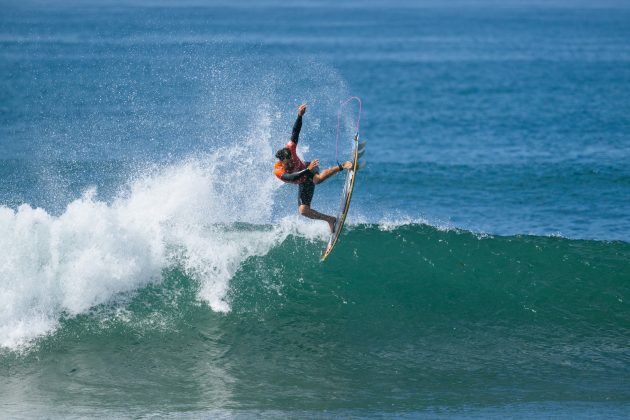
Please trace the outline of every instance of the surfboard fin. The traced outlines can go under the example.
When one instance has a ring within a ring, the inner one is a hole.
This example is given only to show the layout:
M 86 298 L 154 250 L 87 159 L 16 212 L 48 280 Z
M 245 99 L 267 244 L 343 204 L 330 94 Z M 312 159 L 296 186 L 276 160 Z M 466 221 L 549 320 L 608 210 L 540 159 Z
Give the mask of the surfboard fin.
M 358 158 L 361 158 L 365 152 L 365 149 L 361 149 L 363 150 L 359 150 L 358 153 Z
M 367 143 L 367 141 L 362 141 L 364 142 L 359 143 L 358 148 L 359 153 L 363 151 L 364 150 Z

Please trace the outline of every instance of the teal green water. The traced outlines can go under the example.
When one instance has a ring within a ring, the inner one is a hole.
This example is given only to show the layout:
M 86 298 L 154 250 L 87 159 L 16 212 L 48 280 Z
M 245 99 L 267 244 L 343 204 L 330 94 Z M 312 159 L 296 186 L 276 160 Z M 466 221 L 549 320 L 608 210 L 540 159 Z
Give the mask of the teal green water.
M 319 264 L 319 244 L 300 236 L 290 236 L 263 256 L 249 258 L 235 274 L 227 299 L 233 309 L 228 313 L 212 313 L 196 297 L 199 285 L 175 266 L 165 271 L 163 283 L 144 288 L 114 304 L 100 306 L 85 314 L 64 320 L 55 335 L 40 339 L 28 353 L 5 352 L 1 359 L 4 408 L 9 414 L 53 407 L 65 413 L 83 414 L 96 410 L 114 413 L 219 413 L 223 409 L 273 416 L 279 406 L 284 416 L 320 410 L 349 415 L 374 414 L 440 414 L 436 407 L 447 407 L 462 415 L 492 415 L 489 408 L 525 404 L 513 413 L 537 413 L 528 403 L 554 400 L 562 414 L 572 413 L 574 400 L 594 403 L 583 413 L 596 413 L 598 403 L 622 412 L 629 398 L 628 366 L 629 306 L 630 244 L 530 236 L 479 236 L 463 231 L 442 231 L 426 225 L 409 225 L 387 228 L 367 224 L 349 228 L 328 264 Z M 251 232 L 269 228 L 238 227 Z

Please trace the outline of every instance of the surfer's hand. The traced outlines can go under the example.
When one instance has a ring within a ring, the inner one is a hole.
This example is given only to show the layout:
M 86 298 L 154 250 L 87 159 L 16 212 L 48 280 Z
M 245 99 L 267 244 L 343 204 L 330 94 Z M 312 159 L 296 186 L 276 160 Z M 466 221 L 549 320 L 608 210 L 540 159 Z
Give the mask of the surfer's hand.
M 298 108 L 298 114 L 299 116 L 303 116 L 305 114 L 307 106 L 306 104 L 301 104 Z
M 307 168 L 307 169 L 312 170 L 316 168 L 319 164 L 319 163 L 318 159 L 314 159 L 314 160 L 310 162 Z
M 344 163 L 343 162 L 342 167 L 345 169 L 351 169 L 353 167 L 353 163 L 349 161 L 348 161 Z

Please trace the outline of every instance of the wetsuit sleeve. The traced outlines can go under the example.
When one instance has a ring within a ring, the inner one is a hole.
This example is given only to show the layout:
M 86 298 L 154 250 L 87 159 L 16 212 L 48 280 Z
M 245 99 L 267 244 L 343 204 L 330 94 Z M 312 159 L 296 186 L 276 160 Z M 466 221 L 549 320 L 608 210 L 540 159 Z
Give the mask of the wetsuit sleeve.
M 296 144 L 298 143 L 300 131 L 301 131 L 302 123 L 302 116 L 298 115 L 298 116 L 294 124 L 291 137 L 291 141 L 292 141 Z
M 286 172 L 281 175 L 281 180 L 286 181 L 296 181 L 300 178 L 305 175 L 309 176 L 312 175 L 312 170 L 311 172 L 308 168 L 306 169 L 292 173 L 288 173 Z

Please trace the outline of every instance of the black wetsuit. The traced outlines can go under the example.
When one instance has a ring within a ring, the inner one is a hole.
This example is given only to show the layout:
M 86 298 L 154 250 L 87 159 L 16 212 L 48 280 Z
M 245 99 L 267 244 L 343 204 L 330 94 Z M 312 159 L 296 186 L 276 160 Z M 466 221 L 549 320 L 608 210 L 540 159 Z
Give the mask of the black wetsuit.
M 305 177 L 305 181 L 299 184 L 298 185 L 298 205 L 306 205 L 310 206 L 314 194 L 315 186 L 313 179 L 314 175 L 319 172 L 318 168 L 311 170 L 308 168 L 292 173 L 284 172 L 280 178 L 284 181 L 294 182 L 299 180 L 300 178 Z M 297 146 L 302 125 L 302 116 L 298 116 L 293 127 L 291 138 L 290 140 L 296 144 Z M 307 167 L 311 162 L 305 162 Z

